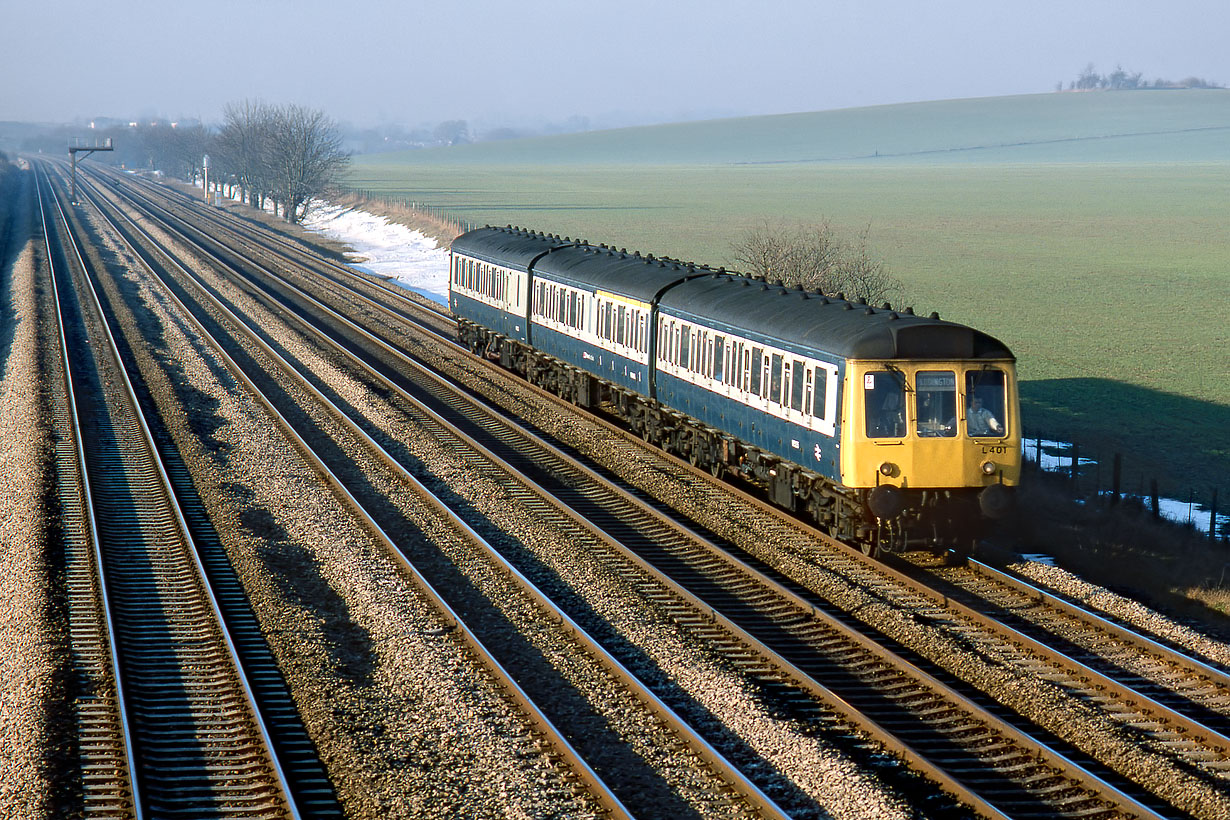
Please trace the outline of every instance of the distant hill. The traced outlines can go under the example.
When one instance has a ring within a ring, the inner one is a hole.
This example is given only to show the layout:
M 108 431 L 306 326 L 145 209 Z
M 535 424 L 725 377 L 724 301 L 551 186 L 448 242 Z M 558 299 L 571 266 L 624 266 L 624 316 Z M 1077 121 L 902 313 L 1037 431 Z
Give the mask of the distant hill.
M 621 129 L 356 157 L 361 166 L 415 164 L 628 164 L 910 163 L 1163 162 L 1217 162 L 1230 160 L 1230 89 L 1058 93 L 916 103 Z M 554 113 L 544 108 L 544 119 Z

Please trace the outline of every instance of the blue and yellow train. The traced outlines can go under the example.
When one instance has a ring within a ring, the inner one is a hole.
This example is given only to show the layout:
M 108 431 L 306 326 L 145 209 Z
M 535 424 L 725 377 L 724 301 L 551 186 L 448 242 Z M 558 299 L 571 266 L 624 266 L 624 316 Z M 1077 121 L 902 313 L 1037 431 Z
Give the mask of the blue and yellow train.
M 645 439 L 716 474 L 740 478 L 760 486 L 775 503 L 807 516 L 838 538 L 867 551 L 967 547 L 985 528 L 986 521 L 1006 515 L 1020 474 L 1021 443 L 1014 357 L 1005 345 L 967 326 L 798 289 L 737 274 L 520 229 L 488 227 L 463 234 L 452 243 L 449 298 L 463 344 L 576 404 L 613 415 Z

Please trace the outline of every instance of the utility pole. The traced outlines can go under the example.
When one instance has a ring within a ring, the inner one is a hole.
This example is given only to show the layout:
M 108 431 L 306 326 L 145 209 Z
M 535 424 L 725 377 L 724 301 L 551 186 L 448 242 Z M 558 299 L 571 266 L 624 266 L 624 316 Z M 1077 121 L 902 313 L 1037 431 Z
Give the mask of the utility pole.
M 113 151 L 112 140 L 109 136 L 100 145 L 97 141 L 92 145 L 82 145 L 79 139 L 75 139 L 74 144 L 67 147 L 71 160 L 71 200 L 73 204 L 77 204 L 76 193 L 76 180 L 75 176 L 77 161 L 77 153 L 85 152 L 84 158 L 97 151 Z

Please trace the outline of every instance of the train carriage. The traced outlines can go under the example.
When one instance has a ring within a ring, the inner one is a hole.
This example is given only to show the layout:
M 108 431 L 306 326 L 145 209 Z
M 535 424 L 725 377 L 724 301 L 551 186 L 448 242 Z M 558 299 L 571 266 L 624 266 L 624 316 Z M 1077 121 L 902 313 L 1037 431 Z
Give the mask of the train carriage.
M 662 293 L 687 277 L 687 269 L 606 248 L 595 248 L 584 244 L 559 249 L 539 260 L 534 267 L 531 343 L 536 349 L 569 364 L 580 367 L 618 387 L 651 397 L 650 363 L 656 302 Z
M 472 328 L 482 328 L 485 341 L 487 333 L 521 342 L 529 342 L 530 269 L 539 258 L 557 248 L 569 245 L 568 241 L 529 232 L 481 231 L 467 234 L 465 243 L 455 243 L 455 250 L 450 256 L 449 305 L 456 316 L 469 318 Z
M 664 294 L 659 305 L 659 337 L 656 379 L 658 400 L 738 439 L 741 443 L 797 463 L 834 481 L 840 480 L 837 442 L 840 428 L 839 399 L 844 362 L 841 356 L 808 344 L 803 337 L 811 322 L 810 312 L 800 309 L 810 295 L 798 292 L 783 300 L 777 294 L 790 293 L 744 277 L 718 273 L 684 282 Z M 727 464 L 734 467 L 727 445 Z
M 1005 515 L 1021 469 L 1020 428 L 1013 354 L 997 339 L 964 325 L 795 289 L 743 276 L 510 228 L 487 228 L 465 234 L 454 241 L 450 302 L 458 319 L 459 337 L 472 349 L 579 404 L 610 412 L 643 437 L 715 473 L 736 475 L 761 486 L 777 504 L 804 513 L 838 537 L 869 551 L 970 543 L 986 520 Z

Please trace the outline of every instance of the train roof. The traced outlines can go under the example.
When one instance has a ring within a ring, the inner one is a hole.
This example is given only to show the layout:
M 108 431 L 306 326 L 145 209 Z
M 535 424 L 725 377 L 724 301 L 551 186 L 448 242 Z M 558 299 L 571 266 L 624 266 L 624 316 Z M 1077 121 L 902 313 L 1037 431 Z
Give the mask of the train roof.
M 486 227 L 467 232 L 455 238 L 451 245 L 451 251 L 507 267 L 527 270 L 537 257 L 559 248 L 567 247 L 574 244 L 571 239 L 510 227 L 502 228 Z
M 623 251 L 509 226 L 501 228 L 488 227 L 464 233 L 452 242 L 453 251 L 508 267 L 528 270 L 567 283 L 596 288 L 647 303 L 657 302 L 672 314 L 694 317 L 698 322 L 715 323 L 798 350 L 822 351 L 838 357 L 860 359 L 1013 359 L 1011 351 L 994 337 L 961 324 L 914 315 L 911 310 L 897 311 L 773 284 L 749 277 Z
M 745 276 L 720 273 L 686 280 L 662 295 L 661 308 L 675 314 L 690 315 L 771 340 L 781 341 L 784 347 L 823 351 L 846 359 L 1013 359 L 1011 351 L 995 338 L 962 324 L 914 315 L 911 311 L 895 311 L 771 284 Z
M 585 287 L 592 287 L 647 303 L 654 303 L 661 292 L 686 277 L 698 275 L 696 269 L 675 262 L 640 256 L 611 248 L 578 245 L 560 249 L 535 263 L 534 273 Z

